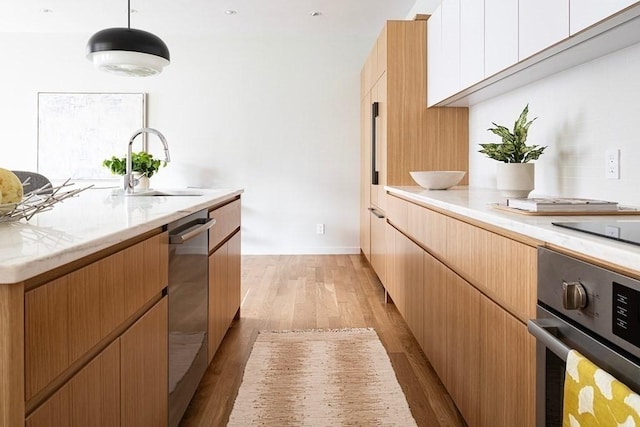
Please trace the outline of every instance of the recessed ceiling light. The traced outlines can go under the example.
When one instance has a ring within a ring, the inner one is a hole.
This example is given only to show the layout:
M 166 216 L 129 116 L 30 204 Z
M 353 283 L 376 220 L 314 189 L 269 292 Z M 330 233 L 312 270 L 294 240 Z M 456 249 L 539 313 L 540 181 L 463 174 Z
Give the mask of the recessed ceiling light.
M 310 12 L 310 16 L 315 17 L 322 15 L 322 13 L 318 11 L 312 11 L 314 12 Z
M 225 12 L 224 13 L 228 15 L 233 15 L 237 14 L 237 11 L 233 10 L 225 10 Z
M 53 10 L 48 8 L 45 8 L 41 9 L 41 12 L 44 13 L 52 13 L 53 11 Z

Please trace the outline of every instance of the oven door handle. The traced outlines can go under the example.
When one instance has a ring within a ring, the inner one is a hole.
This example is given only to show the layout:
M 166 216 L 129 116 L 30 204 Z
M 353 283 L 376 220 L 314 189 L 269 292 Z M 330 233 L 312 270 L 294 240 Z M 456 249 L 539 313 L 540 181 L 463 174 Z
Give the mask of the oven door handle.
M 193 222 L 194 225 L 190 226 L 179 233 L 175 234 L 171 234 L 169 237 L 169 244 L 182 244 L 191 239 L 195 237 L 201 233 L 210 229 L 215 225 L 216 221 L 214 218 L 209 218 L 207 219 L 199 219 Z
M 527 326 L 530 333 L 548 349 L 550 350 L 560 358 L 566 362 L 570 348 L 551 333 L 548 329 L 555 328 L 555 326 L 551 324 L 546 324 L 545 320 L 528 320 Z

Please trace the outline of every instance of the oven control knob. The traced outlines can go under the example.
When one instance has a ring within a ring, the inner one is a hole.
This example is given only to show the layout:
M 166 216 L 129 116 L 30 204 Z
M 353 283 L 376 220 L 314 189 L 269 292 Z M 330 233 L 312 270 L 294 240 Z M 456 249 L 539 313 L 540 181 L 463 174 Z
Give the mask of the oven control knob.
M 587 299 L 587 293 L 584 287 L 581 283 L 577 282 L 563 282 L 563 307 L 568 310 L 577 310 L 582 309 L 586 307 L 588 302 Z

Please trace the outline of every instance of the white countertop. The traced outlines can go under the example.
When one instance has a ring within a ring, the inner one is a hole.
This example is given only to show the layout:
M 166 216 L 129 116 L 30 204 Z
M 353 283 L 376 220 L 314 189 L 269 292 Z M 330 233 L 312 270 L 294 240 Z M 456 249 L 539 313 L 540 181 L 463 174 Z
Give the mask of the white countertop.
M 592 216 L 539 216 L 525 215 L 503 211 L 490 206 L 504 199 L 496 190 L 470 188 L 462 186 L 452 188 L 448 190 L 427 190 L 416 186 L 406 187 L 384 187 L 388 192 L 412 200 L 428 204 L 443 210 L 458 214 L 499 227 L 591 257 L 635 271 L 640 275 L 640 246 L 638 246 L 563 228 L 552 225 L 551 222 L 590 221 L 640 221 L 640 215 Z
M 205 195 L 199 196 L 170 196 L 132 197 L 114 196 L 111 189 L 96 189 L 90 188 L 73 197 L 56 204 L 50 211 L 37 214 L 28 221 L 8 222 L 0 223 L 0 284 L 17 283 L 151 230 L 240 194 L 244 190 L 232 189 L 197 189 Z

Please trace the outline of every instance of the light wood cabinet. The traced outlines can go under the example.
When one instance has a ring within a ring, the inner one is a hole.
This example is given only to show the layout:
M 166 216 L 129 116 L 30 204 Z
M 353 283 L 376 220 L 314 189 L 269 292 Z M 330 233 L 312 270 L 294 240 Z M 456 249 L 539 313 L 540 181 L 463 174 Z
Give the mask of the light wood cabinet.
M 481 401 L 495 399 L 486 383 L 481 382 L 481 371 L 485 368 L 481 363 L 480 342 L 486 338 L 481 332 L 480 325 L 480 292 L 457 275 L 451 270 L 447 269 L 445 275 L 446 279 L 445 308 L 445 315 L 441 325 L 446 328 L 446 374 L 443 381 L 450 394 L 469 426 L 478 426 L 478 406 Z M 508 374 L 503 372 L 503 377 Z
M 120 426 L 120 343 L 117 339 L 105 349 L 27 418 L 25 425 L 29 427 L 50 426 L 54 425 L 67 426 Z
M 168 311 L 167 298 L 165 297 L 159 302 L 120 337 L 121 347 L 120 357 L 122 402 L 121 419 L 121 426 L 142 427 L 162 427 L 167 425 L 168 409 L 167 403 L 168 389 L 168 363 L 167 359 L 168 343 Z
M 209 255 L 208 322 L 208 344 L 207 349 L 208 363 L 212 360 L 233 319 L 239 315 L 241 296 L 241 237 L 240 228 L 241 222 L 240 199 L 216 208 L 209 213 L 210 218 L 216 218 L 216 223 L 210 231 L 209 238 L 209 246 L 212 251 Z
M 233 201 L 217 208 L 209 212 L 209 218 L 216 219 L 216 224 L 209 230 L 209 251 L 213 250 L 226 238 L 240 227 L 241 217 L 241 202 L 239 198 Z
M 534 246 L 463 221 L 389 194 L 388 237 L 388 292 L 469 426 L 510 425 L 532 426 L 534 422 L 535 394 L 535 343 L 526 328 L 527 318 L 535 317 L 536 285 L 536 251 Z
M 536 248 L 462 221 L 446 217 L 447 248 L 444 257 L 451 268 L 523 322 L 535 317 L 537 267 L 537 257 Z
M 416 170 L 468 170 L 468 110 L 464 108 L 440 108 L 430 109 L 426 107 L 426 76 L 427 26 L 424 20 L 412 21 L 388 21 L 380 35 L 372 52 L 376 59 L 368 58 L 361 73 L 362 84 L 361 115 L 361 249 L 384 284 L 384 262 L 375 262 L 375 255 L 386 257 L 384 233 L 369 208 L 374 208 L 379 215 L 385 215 L 387 203 L 384 185 L 415 185 L 408 172 Z M 378 184 L 372 182 L 373 171 L 378 171 Z M 371 111 L 377 106 L 377 118 Z M 373 63 L 377 72 L 370 72 Z M 375 150 L 373 146 L 375 130 Z M 375 162 L 371 158 L 375 152 Z M 367 90 L 366 83 L 371 84 Z
M 225 243 L 209 256 L 209 306 L 208 329 L 208 361 L 210 363 L 226 332 L 227 327 L 226 322 L 226 318 L 228 299 L 228 288 L 227 284 L 228 278 L 228 244 Z
M 569 0 L 519 0 L 518 5 L 519 21 L 518 56 L 518 60 L 521 61 L 542 50 L 569 37 Z
M 598 0 L 570 0 L 570 15 L 569 19 L 570 27 L 570 35 L 573 35 L 624 9 L 629 6 L 636 4 L 638 0 L 610 0 L 606 1 Z
M 444 265 L 428 253 L 424 251 L 423 258 L 424 284 L 423 300 L 424 298 L 423 331 L 423 345 L 422 349 L 436 372 L 441 379 L 447 378 L 447 330 L 445 323 L 447 316 L 447 284 L 449 280 L 449 272 Z
M 26 292 L 25 297 L 25 383 L 27 400 L 31 399 L 55 378 L 97 345 L 143 306 L 161 293 L 168 281 L 168 238 L 166 232 L 152 237 Z
M 166 424 L 167 398 L 167 306 L 162 294 L 168 283 L 168 233 L 158 230 L 149 237 L 87 263 L 81 267 L 40 284 L 31 285 L 24 294 L 24 371 L 26 424 L 31 426 L 48 425 L 55 418 L 65 425 L 146 425 L 161 426 Z
M 369 163 L 371 160 L 371 144 L 363 143 L 370 140 L 371 128 L 371 95 L 368 91 L 361 100 L 360 119 L 361 117 L 360 132 L 362 142 L 360 145 L 360 162 L 361 166 L 360 173 L 360 247 L 367 260 L 371 263 L 371 213 L 369 209 L 371 206 L 371 167 Z M 364 77 L 367 73 L 366 64 L 361 73 Z M 365 77 L 360 78 L 365 82 Z
M 477 425 L 486 426 L 535 426 L 535 339 L 528 332 L 526 325 L 511 315 L 484 295 L 480 297 L 480 335 L 478 356 L 480 360 L 479 368 L 481 389 L 479 402 L 480 406 L 480 419 Z

